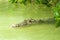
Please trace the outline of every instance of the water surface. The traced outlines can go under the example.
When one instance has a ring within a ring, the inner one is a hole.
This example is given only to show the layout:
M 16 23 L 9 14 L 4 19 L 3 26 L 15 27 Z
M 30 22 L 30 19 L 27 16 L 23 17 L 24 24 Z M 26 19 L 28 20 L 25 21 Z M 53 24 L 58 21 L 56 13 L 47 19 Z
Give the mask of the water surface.
M 17 8 L 15 7 L 14 9 L 14 5 L 10 4 L 5 3 L 7 2 L 3 2 L 1 3 L 0 4 L 0 40 L 60 40 L 60 27 L 58 28 L 55 27 L 55 24 L 39 24 L 33 25 L 29 25 L 19 28 L 10 28 L 10 25 L 13 24 L 21 22 L 25 19 L 33 18 L 36 19 L 41 19 L 39 18 L 45 19 L 53 17 L 53 13 L 50 8 L 49 10 L 45 5 L 45 8 L 42 4 L 39 9 L 38 5 L 31 6 L 30 4 L 26 6 L 22 5 L 22 7 L 19 3 L 20 6 Z

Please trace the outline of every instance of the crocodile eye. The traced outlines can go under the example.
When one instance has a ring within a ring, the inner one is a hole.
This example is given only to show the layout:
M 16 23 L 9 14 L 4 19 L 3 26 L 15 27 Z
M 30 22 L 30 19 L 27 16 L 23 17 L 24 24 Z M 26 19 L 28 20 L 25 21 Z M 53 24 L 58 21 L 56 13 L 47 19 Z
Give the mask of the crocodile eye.
M 29 22 L 32 22 L 30 19 Z

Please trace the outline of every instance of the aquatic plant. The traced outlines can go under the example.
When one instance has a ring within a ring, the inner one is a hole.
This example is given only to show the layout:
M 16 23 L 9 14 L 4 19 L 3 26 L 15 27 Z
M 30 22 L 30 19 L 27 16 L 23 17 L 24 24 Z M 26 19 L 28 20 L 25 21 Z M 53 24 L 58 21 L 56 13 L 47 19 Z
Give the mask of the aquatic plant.
M 10 0 L 9 2 L 13 4 L 13 3 L 17 3 L 19 1 L 17 0 Z
M 44 4 L 49 7 L 51 6 L 50 2 L 51 4 L 51 0 L 23 0 L 19 3 L 22 4 L 24 4 L 25 5 L 29 3 L 32 4 L 30 3 L 38 4 L 36 5 L 40 4 Z M 13 3 L 11 4 L 16 3 L 17 4 L 19 0 L 10 0 L 9 2 Z
M 54 8 L 54 15 L 56 22 L 56 27 L 59 27 L 60 25 L 60 3 L 58 3 Z

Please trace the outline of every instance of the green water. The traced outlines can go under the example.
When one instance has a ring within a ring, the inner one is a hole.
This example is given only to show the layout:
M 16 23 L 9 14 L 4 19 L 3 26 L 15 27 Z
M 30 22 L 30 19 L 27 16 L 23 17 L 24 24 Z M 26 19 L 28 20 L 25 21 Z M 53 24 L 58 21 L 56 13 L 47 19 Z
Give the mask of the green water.
M 35 19 L 39 19 L 40 18 L 45 19 L 53 17 L 53 12 L 51 11 L 51 7 L 50 9 L 45 6 L 41 5 L 39 9 L 38 5 L 33 5 L 35 6 L 31 5 L 33 6 L 29 5 L 26 6 L 22 5 L 22 7 L 19 3 L 20 6 L 17 8 L 13 6 L 15 5 L 9 4 L 5 3 L 7 2 L 3 2 L 1 3 L 0 4 L 0 40 L 60 40 L 60 27 L 58 28 L 55 27 L 55 24 L 42 24 L 30 25 L 19 28 L 10 28 L 10 25 L 13 24 L 18 23 L 24 20 L 25 19 L 34 18 Z

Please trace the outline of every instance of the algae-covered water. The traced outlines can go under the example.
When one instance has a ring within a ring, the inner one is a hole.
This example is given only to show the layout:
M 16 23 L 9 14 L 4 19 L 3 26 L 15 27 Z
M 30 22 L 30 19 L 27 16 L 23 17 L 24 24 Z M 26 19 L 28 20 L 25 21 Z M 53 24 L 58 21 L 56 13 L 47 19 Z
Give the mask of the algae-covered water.
M 0 5 L 0 40 L 60 40 L 60 27 L 56 28 L 55 25 L 56 24 L 42 24 L 30 25 L 19 28 L 10 28 L 10 25 L 15 24 L 21 22 L 25 19 L 33 18 L 36 19 L 41 19 L 39 18 L 44 19 L 45 19 L 53 17 L 53 13 L 52 9 L 47 7 L 43 5 L 40 6 L 36 5 L 32 6 L 34 5 L 31 6 L 30 4 L 26 6 L 25 7 L 22 3 L 22 7 L 20 4 L 17 4 L 21 6 L 18 6 L 18 8 L 13 5 L 6 2 L 1 2 Z

